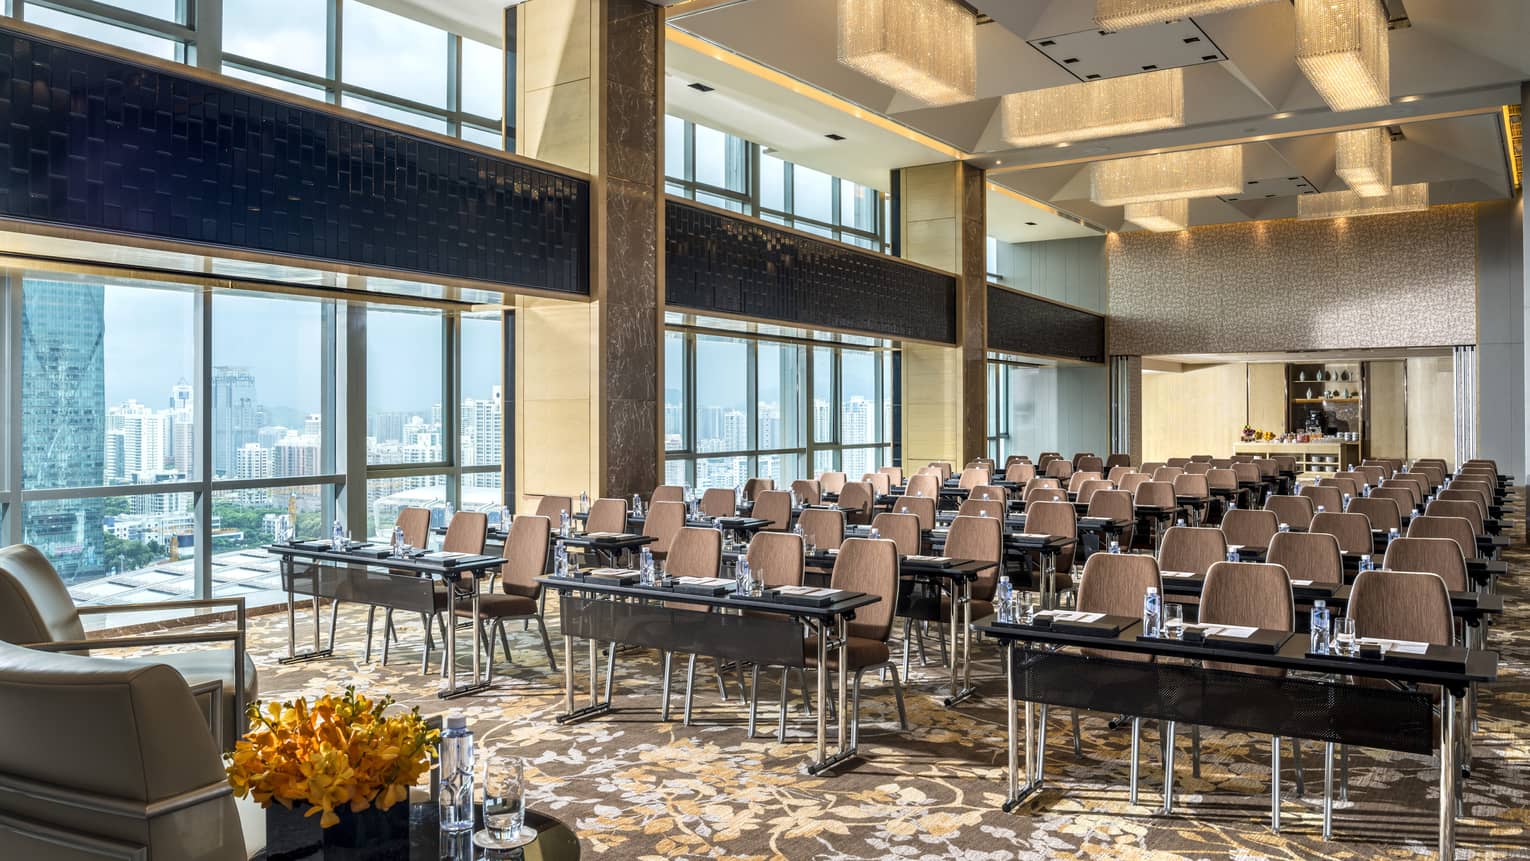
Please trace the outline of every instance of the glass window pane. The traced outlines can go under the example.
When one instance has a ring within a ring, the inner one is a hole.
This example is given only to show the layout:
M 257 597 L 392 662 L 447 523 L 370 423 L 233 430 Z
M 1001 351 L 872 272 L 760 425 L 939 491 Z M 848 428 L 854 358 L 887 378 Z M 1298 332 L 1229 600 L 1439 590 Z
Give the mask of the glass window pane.
M 736 191 L 744 192 L 748 190 L 746 148 L 743 139 L 700 125 L 695 125 L 694 151 L 695 155 L 694 179 L 698 182 Z
M 322 101 L 326 98 L 325 90 L 320 87 L 263 74 L 227 64 L 223 64 L 222 73 L 227 76 L 259 84 L 274 89 Z
M 23 280 L 22 338 L 22 485 L 26 488 L 55 488 L 179 481 L 194 473 L 191 380 L 195 379 L 193 294 L 187 290 L 42 276 Z
M 747 387 L 748 361 L 748 342 L 742 339 L 705 335 L 696 335 L 696 434 L 695 451 L 699 453 L 744 451 L 750 448 L 749 408 Z M 698 461 L 697 486 L 721 486 L 702 482 L 702 464 Z
M 665 177 L 683 180 L 687 178 L 685 171 L 685 121 L 678 117 L 665 115 Z
M 22 504 L 23 541 L 38 548 L 53 565 L 77 601 L 82 604 L 149 602 L 191 598 L 195 587 L 190 561 L 195 533 L 192 494 L 182 493 L 89 499 L 30 501 Z
M 879 195 L 876 189 L 860 185 L 849 180 L 840 179 L 840 200 L 841 210 L 840 223 L 844 226 L 875 233 L 877 227 L 877 217 L 880 207 Z
M 826 347 L 814 347 L 813 354 L 812 402 L 813 440 L 818 443 L 831 443 L 835 442 L 834 427 L 835 394 L 834 389 L 834 351 Z
M 696 459 L 695 488 L 735 488 L 741 486 L 751 475 L 748 456 L 723 458 Z
M 844 450 L 842 454 L 842 470 L 851 480 L 858 479 L 867 473 L 875 472 L 881 465 L 882 448 L 854 448 Z
M 800 346 L 760 340 L 758 347 L 757 372 L 758 401 L 757 408 L 758 435 L 756 445 L 757 450 L 790 449 L 803 447 L 802 434 L 801 408 L 803 397 L 802 379 L 803 350 Z
M 835 471 L 837 466 L 838 450 L 819 450 L 814 453 L 812 475 L 815 477 L 827 471 Z
M 789 488 L 792 481 L 806 477 L 802 473 L 803 454 L 799 452 L 783 454 L 763 454 L 758 456 L 755 474 L 760 477 L 773 479 L 777 488 L 782 489 Z
M 115 25 L 101 22 L 46 7 L 28 4 L 25 8 L 25 19 L 29 22 L 171 61 L 177 60 L 177 42 Z
M 665 461 L 664 484 L 684 486 L 689 485 L 688 473 L 690 461 L 670 459 Z
M 261 548 L 274 540 L 279 522 L 293 528 L 297 536 L 304 538 L 328 537 L 329 531 L 325 507 L 336 491 L 331 485 L 299 485 L 285 487 L 220 491 L 213 493 L 213 591 L 215 597 L 245 597 L 249 604 L 271 604 L 286 600 L 275 559 Z
M 502 117 L 504 110 L 505 56 L 499 47 L 464 37 L 461 42 L 461 108 L 464 112 L 495 119 Z
M 685 187 L 674 183 L 666 182 L 665 190 L 666 194 L 672 195 L 678 197 L 689 197 L 689 192 Z
M 178 23 L 184 23 L 177 7 L 181 5 L 175 0 L 97 0 L 107 5 Z
M 346 83 L 438 107 L 446 107 L 448 72 L 447 54 L 448 40 L 446 31 L 406 17 L 352 0 L 344 5 L 344 24 L 342 80 Z
M 798 219 L 794 222 L 793 226 L 798 230 L 809 233 L 828 238 L 834 238 L 834 233 L 833 229 L 827 226 L 816 224 Z
M 443 324 L 441 312 L 374 307 L 367 311 L 367 463 L 373 464 L 427 463 L 444 461 L 441 434 Z
M 793 165 L 793 204 L 792 211 L 796 215 L 831 224 L 834 215 L 832 203 L 833 195 L 833 176 L 799 165 Z
M 399 108 L 381 104 L 350 95 L 343 95 L 341 103 L 343 107 L 403 124 L 443 134 L 448 132 L 448 124 L 444 118 L 427 116 Z
M 693 198 L 698 202 L 736 212 L 744 212 L 746 207 L 744 201 L 726 197 L 698 190 Z
M 369 540 L 390 541 L 399 512 L 407 507 L 431 509 L 431 527 L 446 525 L 446 478 L 443 474 L 397 478 L 373 479 L 367 481 L 367 536 Z
M 665 366 L 664 407 L 665 451 L 686 450 L 687 442 L 685 435 L 685 338 L 682 332 L 665 332 L 664 358 Z
M 505 149 L 503 136 L 499 130 L 482 129 L 475 126 L 463 125 L 461 129 L 461 136 L 463 140 L 496 149 Z
M 223 49 L 228 53 L 319 76 L 325 75 L 327 68 L 327 18 L 326 3 L 315 0 L 223 0 Z
M 785 186 L 786 162 L 772 155 L 762 154 L 760 158 L 761 168 L 761 207 L 785 211 Z
M 878 409 L 876 385 L 876 353 L 863 351 L 845 350 L 842 354 L 841 399 L 840 406 L 841 442 L 845 444 L 873 442 L 881 441 L 878 431 Z
M 502 463 L 504 434 L 504 359 L 502 345 L 503 328 L 500 314 L 468 314 L 461 317 L 462 397 L 459 432 L 461 438 L 462 466 L 498 465 Z M 463 486 L 492 488 L 500 486 L 500 473 L 467 474 L 463 478 Z

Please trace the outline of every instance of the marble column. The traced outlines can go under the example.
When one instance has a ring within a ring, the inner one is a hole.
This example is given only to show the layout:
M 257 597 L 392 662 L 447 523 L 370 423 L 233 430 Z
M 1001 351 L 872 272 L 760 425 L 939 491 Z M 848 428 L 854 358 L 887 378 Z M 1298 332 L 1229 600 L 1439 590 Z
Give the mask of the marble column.
M 660 395 L 663 288 L 662 245 L 663 11 L 642 0 L 530 0 L 516 8 L 517 152 L 592 175 L 592 290 L 589 303 L 547 299 L 520 299 L 517 304 L 517 485 L 523 504 L 539 494 L 590 492 L 592 496 L 646 495 L 659 483 L 662 463 Z

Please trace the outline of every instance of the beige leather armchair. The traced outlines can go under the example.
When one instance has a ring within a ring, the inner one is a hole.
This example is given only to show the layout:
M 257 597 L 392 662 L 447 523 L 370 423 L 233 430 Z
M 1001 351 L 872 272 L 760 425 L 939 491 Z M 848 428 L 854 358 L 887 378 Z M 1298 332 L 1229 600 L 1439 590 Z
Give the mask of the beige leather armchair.
M 243 861 L 247 856 L 238 813 L 222 768 L 219 746 L 182 674 L 163 664 L 51 654 L 0 642 L 0 858 L 34 861 L 130 861 Z
M 42 553 L 30 545 L 21 544 L 0 548 L 0 640 L 40 650 L 84 654 L 99 650 L 187 644 L 229 644 L 232 654 L 227 647 L 154 656 L 153 662 L 172 666 L 194 688 L 201 690 L 211 681 L 222 682 L 221 708 L 216 725 L 221 727 L 221 745 L 228 751 L 245 731 L 245 705 L 258 697 L 257 672 L 245 649 L 246 618 L 243 598 L 211 599 L 77 608 L 55 569 Z M 182 632 L 87 640 L 81 620 L 84 614 L 204 609 L 233 608 L 236 616 L 233 630 L 213 632 Z

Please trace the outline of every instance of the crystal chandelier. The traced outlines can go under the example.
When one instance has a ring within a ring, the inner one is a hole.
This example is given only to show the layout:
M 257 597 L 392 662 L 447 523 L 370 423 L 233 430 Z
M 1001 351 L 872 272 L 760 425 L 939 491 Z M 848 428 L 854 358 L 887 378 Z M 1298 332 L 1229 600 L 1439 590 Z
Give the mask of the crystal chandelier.
M 976 93 L 975 15 L 954 0 L 838 0 L 838 59 L 842 63 L 930 105 L 943 105 L 974 100 Z
M 1296 0 L 1296 62 L 1306 77 L 1332 110 L 1343 111 L 1387 105 L 1390 101 L 1388 21 L 1378 0 Z
M 1215 13 L 1258 5 L 1272 0 L 1096 0 L 1095 22 L 1100 26 L 1109 30 L 1118 30 L 1184 18 L 1190 16 Z
M 1244 188 L 1241 145 L 1226 146 L 1096 162 L 1092 164 L 1091 199 L 1098 205 L 1111 206 L 1177 199 L 1239 194 Z
M 1156 232 L 1173 232 L 1187 229 L 1189 219 L 1189 199 L 1168 200 L 1125 204 L 1124 215 L 1125 220 L 1145 230 Z
M 1417 183 L 1391 187 L 1385 195 L 1374 197 L 1362 197 L 1352 191 L 1343 191 L 1297 196 L 1299 219 L 1324 219 L 1426 210 L 1429 206 L 1428 183 Z
M 1388 193 L 1392 187 L 1392 165 L 1389 133 L 1383 128 L 1378 127 L 1337 133 L 1336 160 L 1336 172 L 1354 193 L 1366 198 L 1378 197 Z
M 1173 68 L 1150 72 L 1005 95 L 1001 102 L 1003 138 L 1010 146 L 1029 147 L 1177 127 L 1184 125 L 1183 68 Z

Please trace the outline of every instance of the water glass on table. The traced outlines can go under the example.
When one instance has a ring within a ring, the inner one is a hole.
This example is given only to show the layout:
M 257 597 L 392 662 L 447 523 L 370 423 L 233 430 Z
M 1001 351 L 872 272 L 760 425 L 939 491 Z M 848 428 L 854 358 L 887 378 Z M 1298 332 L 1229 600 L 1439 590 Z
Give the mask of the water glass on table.
M 1354 655 L 1357 647 L 1355 619 L 1347 616 L 1334 620 L 1334 638 L 1339 654 L 1348 657 Z
M 1184 626 L 1183 604 L 1169 603 L 1164 605 L 1164 619 L 1163 624 L 1164 634 L 1168 639 L 1183 639 Z
M 524 845 L 536 838 L 536 832 L 525 827 L 525 797 L 524 764 L 522 758 L 510 756 L 491 756 L 485 758 L 483 778 L 483 820 L 485 828 L 474 835 L 474 843 L 484 848 L 503 849 Z

